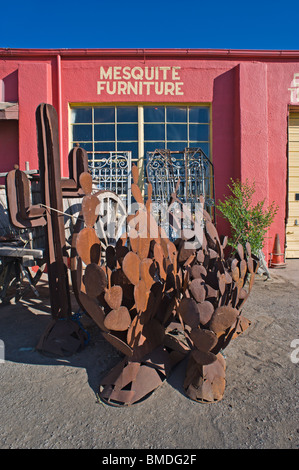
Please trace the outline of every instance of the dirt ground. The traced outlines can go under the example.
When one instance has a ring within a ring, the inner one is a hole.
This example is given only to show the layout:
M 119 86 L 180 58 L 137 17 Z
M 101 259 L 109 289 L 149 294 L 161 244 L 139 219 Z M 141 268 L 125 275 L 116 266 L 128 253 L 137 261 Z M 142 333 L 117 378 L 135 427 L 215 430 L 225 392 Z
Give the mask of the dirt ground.
M 239 449 L 275 449 L 279 448 L 292 449 L 299 448 L 299 387 L 298 381 L 299 363 L 291 360 L 291 353 L 299 360 L 299 355 L 291 345 L 292 341 L 299 338 L 298 324 L 299 286 L 299 260 L 288 260 L 287 268 L 271 270 L 272 279 L 267 281 L 263 276 L 257 277 L 252 293 L 242 312 L 253 323 L 243 335 L 232 341 L 225 351 L 227 363 L 226 379 L 227 383 L 224 398 L 216 404 L 198 404 L 187 398 L 182 387 L 185 372 L 186 360 L 177 365 L 169 379 L 145 401 L 127 408 L 115 408 L 97 401 L 98 387 L 102 376 L 121 359 L 117 351 L 103 339 L 99 330 L 85 315 L 81 321 L 90 334 L 90 342 L 84 350 L 66 359 L 54 359 L 43 356 L 34 349 L 51 318 L 46 279 L 38 284 L 40 298 L 28 294 L 20 303 L 0 306 L 0 338 L 5 344 L 5 360 L 0 365 L 0 449 L 7 449 Z M 74 302 L 74 311 L 79 309 Z

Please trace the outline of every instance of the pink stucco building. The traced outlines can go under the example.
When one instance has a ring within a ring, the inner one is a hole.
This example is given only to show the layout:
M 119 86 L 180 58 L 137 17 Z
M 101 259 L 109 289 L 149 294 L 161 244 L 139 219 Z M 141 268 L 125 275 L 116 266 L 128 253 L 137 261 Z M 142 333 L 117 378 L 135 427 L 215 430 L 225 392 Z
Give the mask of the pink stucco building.
M 143 160 L 147 152 L 159 148 L 176 149 L 200 146 L 214 164 L 215 192 L 216 202 L 228 193 L 227 186 L 232 178 L 256 182 L 256 199 L 266 199 L 266 204 L 275 201 L 279 206 L 279 211 L 269 232 L 264 249 L 267 259 L 273 250 L 275 234 L 279 234 L 282 250 L 286 250 L 287 257 L 299 257 L 299 51 L 197 50 L 145 50 L 141 49 L 119 50 L 50 50 L 0 49 L 0 172 L 10 171 L 16 162 L 23 170 L 27 161 L 32 170 L 38 166 L 35 115 L 35 110 L 41 102 L 53 104 L 58 112 L 62 174 L 67 177 L 67 154 L 76 142 L 85 147 L 92 160 L 98 152 L 121 150 L 131 151 L 133 160 Z M 219 218 L 217 224 L 220 232 L 226 228 Z

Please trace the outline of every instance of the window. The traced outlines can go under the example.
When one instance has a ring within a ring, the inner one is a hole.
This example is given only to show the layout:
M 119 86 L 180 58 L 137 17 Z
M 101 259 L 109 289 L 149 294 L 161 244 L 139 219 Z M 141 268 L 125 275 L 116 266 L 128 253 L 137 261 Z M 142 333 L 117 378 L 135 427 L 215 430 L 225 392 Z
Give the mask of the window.
M 168 149 L 172 151 L 181 151 L 186 147 L 201 147 L 205 154 L 210 158 L 210 106 L 191 106 L 181 105 L 171 106 L 167 105 L 121 106 L 111 106 L 97 106 L 71 107 L 71 130 L 70 134 L 71 138 L 70 144 L 72 148 L 77 143 L 87 151 L 89 159 L 93 161 L 103 158 L 103 152 L 126 151 L 132 151 L 132 162 L 145 157 L 148 151 L 153 151 L 157 149 Z
M 87 151 L 89 159 L 93 161 L 103 158 L 103 152 L 126 151 L 132 151 L 132 159 L 138 160 L 138 107 L 128 107 L 102 106 L 100 107 L 75 107 L 71 108 L 71 148 L 77 143 Z

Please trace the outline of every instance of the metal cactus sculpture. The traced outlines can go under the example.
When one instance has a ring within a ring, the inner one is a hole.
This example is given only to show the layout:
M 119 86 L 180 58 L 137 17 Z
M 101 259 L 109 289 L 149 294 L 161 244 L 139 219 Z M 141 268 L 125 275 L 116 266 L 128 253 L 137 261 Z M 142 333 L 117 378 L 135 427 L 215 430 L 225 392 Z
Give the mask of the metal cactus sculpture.
M 203 232 L 200 248 L 186 248 L 186 239 L 181 238 L 171 242 L 156 223 L 151 211 L 151 184 L 148 185 L 148 198 L 145 204 L 138 184 L 138 167 L 132 167 L 133 178 L 132 193 L 138 204 L 137 212 L 127 217 L 128 230 L 117 242 L 115 247 L 110 246 L 102 253 L 101 242 L 94 228 L 97 218 L 98 199 L 96 194 L 92 194 L 91 176 L 86 172 L 81 175 L 80 182 L 85 194 L 82 204 L 82 212 L 85 224 L 81 230 L 77 229 L 73 239 L 72 276 L 74 288 L 78 301 L 86 312 L 91 316 L 100 328 L 105 339 L 126 356 L 102 381 L 99 394 L 102 400 L 117 406 L 128 405 L 138 402 L 156 389 L 168 376 L 172 368 L 188 354 L 189 358 L 184 385 L 185 392 L 191 399 L 202 402 L 215 402 L 223 397 L 225 386 L 225 361 L 221 353 L 231 340 L 244 331 L 251 323 L 241 315 L 241 309 L 251 290 L 258 264 L 257 259 L 251 255 L 250 246 L 246 245 L 246 254 L 240 244 L 236 256 L 224 260 L 225 239 L 222 243 L 208 213 L 202 210 Z M 250 280 L 247 289 L 245 285 L 249 276 Z M 177 200 L 175 192 L 171 200 Z

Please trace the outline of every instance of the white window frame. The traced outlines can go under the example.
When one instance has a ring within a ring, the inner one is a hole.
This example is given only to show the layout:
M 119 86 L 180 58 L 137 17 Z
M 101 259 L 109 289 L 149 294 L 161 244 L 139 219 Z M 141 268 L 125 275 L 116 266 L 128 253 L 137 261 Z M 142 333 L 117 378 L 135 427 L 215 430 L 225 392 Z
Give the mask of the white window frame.
M 93 109 L 100 107 L 114 107 L 116 111 L 118 107 L 137 107 L 138 111 L 138 154 L 137 158 L 133 158 L 133 162 L 137 163 L 139 168 L 141 169 L 145 158 L 144 151 L 144 146 L 145 142 L 144 135 L 144 108 L 153 106 L 162 107 L 176 107 L 180 106 L 189 108 L 188 110 L 193 107 L 200 107 L 209 108 L 209 140 L 202 143 L 209 143 L 209 158 L 212 162 L 212 108 L 211 103 L 69 103 L 69 150 L 74 147 L 74 142 L 77 142 L 72 139 L 72 133 L 71 112 L 73 108 L 92 108 L 92 122 L 90 123 L 92 126 L 92 140 L 93 150 L 87 152 L 95 155 L 94 144 L 95 144 L 94 137 L 94 114 Z M 189 112 L 187 112 L 187 123 L 187 142 L 190 142 L 189 138 L 190 126 L 189 117 Z M 166 111 L 165 114 L 164 122 L 165 128 L 165 145 L 167 149 L 167 125 L 171 123 L 166 122 Z M 115 141 L 117 146 L 117 117 L 114 122 L 115 128 Z M 208 123 L 198 123 L 205 125 Z M 175 124 L 181 124 L 179 123 L 172 123 Z M 92 160 L 96 160 L 93 157 Z

